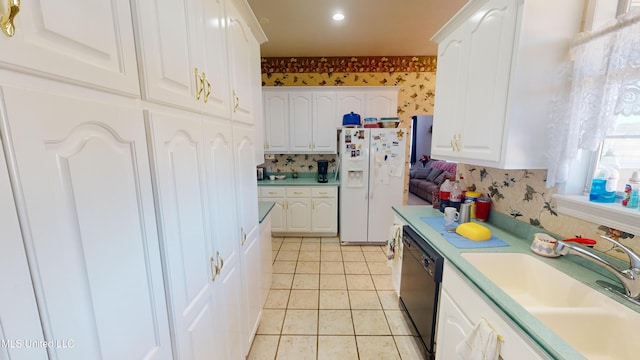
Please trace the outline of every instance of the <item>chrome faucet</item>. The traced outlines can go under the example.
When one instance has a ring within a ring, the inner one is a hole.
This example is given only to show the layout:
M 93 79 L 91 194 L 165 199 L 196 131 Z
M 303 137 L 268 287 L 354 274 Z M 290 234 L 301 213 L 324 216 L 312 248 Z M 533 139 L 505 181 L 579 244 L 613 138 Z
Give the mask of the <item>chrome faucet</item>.
M 640 256 L 630 249 L 617 241 L 605 236 L 600 237 L 612 243 L 626 253 L 630 260 L 629 268 L 622 270 L 612 264 L 606 260 L 580 247 L 563 241 L 559 241 L 554 245 L 554 249 L 557 254 L 564 255 L 570 253 L 581 257 L 603 266 L 615 275 L 620 281 L 624 287 L 624 294 L 606 282 L 598 280 L 597 283 L 608 290 L 619 294 L 635 303 L 640 304 Z

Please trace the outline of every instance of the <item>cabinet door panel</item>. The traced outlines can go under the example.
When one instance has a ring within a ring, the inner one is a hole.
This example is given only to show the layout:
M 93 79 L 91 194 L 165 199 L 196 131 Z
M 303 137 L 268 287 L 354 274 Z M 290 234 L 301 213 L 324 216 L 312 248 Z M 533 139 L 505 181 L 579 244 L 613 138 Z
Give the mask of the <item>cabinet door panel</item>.
M 136 57 L 129 0 L 93 1 L 80 4 L 74 1 L 63 0 L 54 2 L 40 1 L 23 1 L 19 12 L 15 19 L 16 31 L 13 38 L 2 37 L 2 50 L 0 54 L 0 61 L 5 63 L 18 70 L 30 69 L 42 74 L 62 77 L 70 80 L 133 95 L 139 94 L 139 90 Z
M 289 101 L 287 92 L 270 92 L 264 92 L 264 112 L 265 124 L 264 128 L 265 138 L 265 151 L 280 153 L 289 151 L 289 137 L 288 133 L 289 125 Z
M 165 274 L 169 283 L 170 313 L 173 318 L 177 347 L 176 351 L 180 357 L 198 359 L 213 358 L 215 354 L 212 346 L 214 317 L 211 306 L 211 274 L 210 258 L 213 254 L 206 224 L 207 220 L 206 203 L 204 156 L 200 121 L 187 118 L 177 118 L 155 114 L 149 114 L 149 126 L 153 143 L 153 156 L 155 164 L 155 180 L 161 236 L 165 263 Z
M 468 58 L 474 61 L 468 61 L 467 88 L 475 91 L 469 91 L 465 97 L 464 106 L 465 112 L 463 116 L 461 131 L 461 147 L 460 156 L 471 158 L 477 158 L 492 161 L 498 161 L 500 157 L 505 116 L 507 95 L 516 19 L 515 10 L 516 6 L 510 5 L 507 0 L 491 1 L 479 14 L 478 21 L 470 22 L 469 53 Z M 490 89 L 490 91 L 478 91 L 478 89 Z
M 339 117 L 336 113 L 336 98 L 335 93 L 313 93 L 313 139 L 312 143 L 314 152 L 336 152 L 337 134 L 337 129 L 339 121 Z
M 33 283 L 39 289 L 43 324 L 53 339 L 74 339 L 75 347 L 52 349 L 57 356 L 72 359 L 103 358 L 132 358 L 170 359 L 171 352 L 161 267 L 142 114 L 134 110 L 23 90 L 4 88 L 5 109 L 4 129 L 12 140 L 26 215 L 28 249 L 32 249 L 35 261 L 31 269 L 37 274 Z
M 290 198 L 286 201 L 288 202 L 287 213 L 287 226 L 289 231 L 311 231 L 311 199 L 307 198 Z
M 17 215 L 3 150 L 0 142 L 0 228 L 2 232 L 0 239 L 0 275 L 0 288 L 5 290 L 0 293 L 0 345 L 0 359 L 4 360 L 15 359 L 47 359 L 46 349 L 42 347 L 31 347 L 19 346 L 16 340 L 44 341 L 37 304 Z
M 260 231 L 259 227 L 254 227 L 253 231 L 246 235 L 246 239 L 243 245 L 243 276 L 245 288 L 246 306 L 244 312 L 246 316 L 246 331 L 243 337 L 245 349 L 249 349 L 255 333 L 258 327 L 262 307 L 261 294 L 261 268 L 260 263 L 261 259 L 260 248 Z
M 450 35 L 445 41 L 438 45 L 438 60 L 436 94 L 434 113 L 432 144 L 431 152 L 434 156 L 439 155 L 455 156 L 457 153 L 452 142 L 455 134 L 459 133 L 459 125 L 464 109 L 462 105 L 466 92 L 464 84 L 466 77 L 466 67 L 464 66 L 466 58 L 465 49 L 466 43 L 464 39 L 466 35 L 466 27 L 463 26 Z
M 471 323 L 465 316 L 463 312 L 459 309 L 446 291 L 442 291 L 438 311 L 438 332 L 436 341 L 437 345 L 436 360 L 456 359 L 457 355 L 456 348 L 458 344 L 462 343 L 471 331 L 473 327 Z
M 231 127 L 228 123 L 221 123 L 210 121 L 204 121 L 203 128 L 205 142 L 207 169 L 207 186 L 209 190 L 210 221 L 216 261 L 221 268 L 221 272 L 214 282 L 214 297 L 218 305 L 216 326 L 223 322 L 223 332 L 216 332 L 216 338 L 225 337 L 225 348 L 217 351 L 217 357 L 232 359 L 239 359 L 244 358 L 243 341 L 244 324 L 242 315 L 246 300 L 243 295 L 240 244 L 240 234 L 235 206 L 236 202 L 236 188 L 233 137 Z
M 211 91 L 207 98 L 204 108 L 205 112 L 226 118 L 230 115 L 229 90 L 229 74 L 227 66 L 227 50 L 226 33 L 222 25 L 224 20 L 224 4 L 222 0 L 201 0 L 201 6 L 203 13 L 199 20 L 202 22 L 203 29 L 205 57 L 206 60 L 205 65 L 206 77 L 211 87 Z
M 365 98 L 364 93 L 360 92 L 336 92 L 337 100 L 337 113 L 339 120 L 339 125 L 342 125 L 342 118 L 344 114 L 348 114 L 351 112 L 358 114 L 363 115 L 365 110 Z
M 277 232 L 286 231 L 287 229 L 286 212 L 284 204 L 285 204 L 286 200 L 285 198 L 271 198 L 266 200 L 276 202 L 270 213 L 271 221 L 271 230 Z
M 397 91 L 393 92 L 386 92 L 380 93 L 374 92 L 366 94 L 366 108 L 363 117 L 374 117 L 378 118 L 385 117 L 397 117 Z
M 257 181 L 254 157 L 254 142 L 253 138 L 254 134 L 253 130 L 249 128 L 234 128 L 234 145 L 235 151 L 234 156 L 236 167 L 236 181 L 238 189 L 236 194 L 237 198 L 239 224 L 247 235 L 259 222 L 257 198 Z
M 312 224 L 311 231 L 318 232 L 337 232 L 337 206 L 336 199 L 312 199 Z
M 312 96 L 310 92 L 296 92 L 289 94 L 289 146 L 291 151 L 302 152 L 312 152 Z
M 230 56 L 232 95 L 234 97 L 233 110 L 233 116 L 234 120 L 248 124 L 253 124 L 255 120 L 253 118 L 254 114 L 253 87 L 260 86 L 259 73 L 255 71 L 259 66 L 259 45 L 253 36 L 249 27 L 240 14 L 232 2 L 227 2 L 227 20 Z
M 196 111 L 200 111 L 202 102 L 196 99 L 196 88 L 200 86 L 195 73 L 195 68 L 199 66 L 199 72 L 204 71 L 203 46 L 190 46 L 198 41 L 198 30 L 194 15 L 197 11 L 194 0 L 173 0 L 167 1 L 137 0 L 137 20 L 140 42 L 145 45 L 140 47 L 143 80 L 144 96 L 149 100 L 178 106 Z

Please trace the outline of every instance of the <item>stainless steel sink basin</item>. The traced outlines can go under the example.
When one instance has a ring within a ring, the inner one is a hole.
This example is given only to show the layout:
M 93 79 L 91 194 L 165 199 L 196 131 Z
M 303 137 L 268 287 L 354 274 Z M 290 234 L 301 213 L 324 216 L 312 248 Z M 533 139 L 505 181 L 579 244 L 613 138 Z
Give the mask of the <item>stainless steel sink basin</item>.
M 626 307 L 531 255 L 519 253 L 464 253 L 460 255 L 474 266 L 485 276 L 561 338 L 589 359 L 625 359 L 637 357 L 640 352 L 640 343 L 637 339 L 636 329 L 640 323 L 640 314 Z

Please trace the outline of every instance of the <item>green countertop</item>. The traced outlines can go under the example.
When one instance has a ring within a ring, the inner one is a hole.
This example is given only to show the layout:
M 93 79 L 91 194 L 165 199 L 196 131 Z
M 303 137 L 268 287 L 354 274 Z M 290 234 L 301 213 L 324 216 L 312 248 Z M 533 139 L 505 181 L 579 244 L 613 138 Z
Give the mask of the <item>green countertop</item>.
M 267 176 L 265 180 L 260 180 L 257 182 L 258 186 L 339 186 L 339 180 L 335 180 L 335 174 L 328 174 L 328 183 L 321 183 L 317 182 L 317 179 L 314 175 L 313 177 L 301 176 L 297 178 L 292 178 L 288 173 L 286 178 L 281 180 L 269 180 Z
M 543 350 L 552 358 L 561 359 L 584 359 L 585 357 L 579 353 L 571 346 L 556 335 L 524 308 L 516 302 L 460 255 L 464 252 L 479 252 L 524 253 L 529 254 L 573 277 L 599 292 L 640 313 L 640 307 L 620 298 L 616 295 L 606 291 L 596 284 L 596 280 L 602 279 L 615 283 L 613 275 L 603 268 L 573 255 L 569 255 L 556 258 L 547 258 L 533 254 L 529 247 L 533 238 L 532 234 L 542 230 L 499 213 L 491 213 L 491 223 L 481 223 L 489 228 L 492 233 L 506 242 L 511 246 L 505 247 L 470 249 L 458 249 L 445 240 L 439 232 L 422 221 L 420 217 L 437 216 L 443 216 L 440 212 L 428 206 L 401 206 L 393 208 L 396 213 L 445 257 L 447 262 L 452 265 L 470 281 L 509 318 Z M 619 329 L 624 332 L 630 329 Z
M 271 210 L 274 206 L 276 202 L 268 201 L 260 201 L 258 202 L 259 210 L 259 223 L 262 223 Z

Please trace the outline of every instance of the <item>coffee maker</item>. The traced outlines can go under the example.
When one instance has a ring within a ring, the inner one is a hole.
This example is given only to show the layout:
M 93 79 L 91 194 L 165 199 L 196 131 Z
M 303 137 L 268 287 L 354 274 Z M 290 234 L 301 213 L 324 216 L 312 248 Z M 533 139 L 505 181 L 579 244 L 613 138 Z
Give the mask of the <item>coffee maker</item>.
M 328 181 L 327 175 L 328 169 L 328 161 L 326 160 L 319 160 L 317 161 L 318 167 L 318 176 L 317 181 L 320 183 L 327 183 Z

